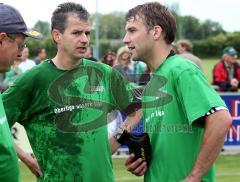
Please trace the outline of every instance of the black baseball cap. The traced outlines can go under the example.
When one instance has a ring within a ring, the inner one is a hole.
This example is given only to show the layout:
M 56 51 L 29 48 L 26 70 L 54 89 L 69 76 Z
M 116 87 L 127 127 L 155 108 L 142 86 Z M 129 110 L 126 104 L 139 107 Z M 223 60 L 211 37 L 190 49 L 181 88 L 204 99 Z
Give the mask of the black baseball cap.
M 8 34 L 21 33 L 27 37 L 35 38 L 36 39 L 40 39 L 42 38 L 42 34 L 36 31 L 32 30 L 28 30 L 26 24 L 18 10 L 11 6 L 1 3 L 0 4 L 0 32 L 4 32 Z

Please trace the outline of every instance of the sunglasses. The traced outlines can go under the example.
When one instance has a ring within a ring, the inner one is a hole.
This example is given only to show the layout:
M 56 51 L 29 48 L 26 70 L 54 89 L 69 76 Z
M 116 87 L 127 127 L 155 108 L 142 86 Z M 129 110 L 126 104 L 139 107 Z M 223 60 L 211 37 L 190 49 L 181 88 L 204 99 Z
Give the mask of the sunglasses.
M 7 33 L 8 38 L 15 42 L 17 42 L 18 46 L 18 49 L 21 53 L 26 46 L 24 43 L 19 43 L 15 40 L 16 38 L 15 33 L 14 35 L 8 34 Z

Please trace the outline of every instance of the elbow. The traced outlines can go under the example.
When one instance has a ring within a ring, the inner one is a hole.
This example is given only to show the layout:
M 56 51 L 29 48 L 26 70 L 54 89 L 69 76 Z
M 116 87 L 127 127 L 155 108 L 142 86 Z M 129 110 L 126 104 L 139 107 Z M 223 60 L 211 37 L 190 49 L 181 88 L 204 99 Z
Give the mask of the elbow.
M 228 112 L 226 116 L 224 117 L 223 126 L 224 124 L 223 128 L 227 131 L 226 132 L 231 128 L 232 124 L 232 118 L 229 112 Z

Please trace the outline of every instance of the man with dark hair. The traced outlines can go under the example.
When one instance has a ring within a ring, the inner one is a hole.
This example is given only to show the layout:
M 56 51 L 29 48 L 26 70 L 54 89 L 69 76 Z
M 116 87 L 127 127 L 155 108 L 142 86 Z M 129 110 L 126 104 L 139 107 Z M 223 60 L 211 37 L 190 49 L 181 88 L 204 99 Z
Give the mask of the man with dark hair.
M 34 60 L 35 64 L 37 65 L 41 63 L 42 61 L 46 59 L 46 50 L 43 48 L 37 47 L 39 48 L 36 48 L 35 52 L 35 56 L 36 56 Z
M 105 50 L 104 53 L 103 60 L 102 58 L 102 63 L 106 64 L 112 67 L 117 63 L 115 63 L 116 61 L 116 53 L 114 51 L 110 50 Z
M 14 62 L 17 57 L 21 57 L 21 53 L 24 47 L 25 47 L 24 42 L 26 36 L 35 37 L 32 32 L 27 31 L 26 25 L 21 15 L 18 10 L 11 6 L 1 3 L 0 4 L 0 72 L 3 73 L 9 71 L 11 66 Z M 9 182 L 19 182 L 19 176 L 18 161 L 13 142 L 10 132 L 6 116 L 2 102 L 1 94 L 0 97 L 0 155 L 0 181 Z M 37 31 L 36 34 L 40 35 Z
M 111 151 L 114 151 L 120 145 L 111 137 L 111 146 L 109 145 L 107 129 L 107 113 L 115 109 L 132 113 L 134 115 L 129 116 L 123 129 L 131 128 L 140 118 L 140 113 L 135 115 L 132 110 L 127 109 L 132 99 L 132 92 L 127 90 L 126 86 L 126 82 L 121 75 L 108 66 L 84 59 L 89 42 L 91 29 L 89 21 L 89 14 L 86 9 L 79 4 L 68 2 L 59 5 L 52 15 L 52 37 L 57 47 L 57 53 L 55 57 L 44 62 L 36 66 L 21 76 L 3 95 L 3 101 L 6 107 L 6 114 L 9 119 L 10 125 L 18 122 L 25 126 L 26 131 L 34 153 L 38 161 L 43 174 L 42 178 L 38 178 L 38 181 L 65 182 L 82 181 L 97 182 L 110 182 L 114 181 L 111 158 Z M 31 162 L 26 164 L 36 175 L 41 176 L 36 166 L 31 166 Z M 25 154 L 21 152 L 18 154 L 23 157 Z M 131 120 L 133 125 L 127 125 Z
M 144 181 L 158 182 L 161 181 L 180 181 L 184 180 L 188 182 L 214 181 L 214 169 L 212 165 L 221 150 L 227 132 L 231 125 L 231 117 L 223 101 L 207 82 L 199 68 L 185 59 L 175 54 L 172 50 L 171 44 L 174 40 L 176 31 L 176 24 L 175 19 L 168 9 L 164 6 L 157 2 L 136 6 L 127 13 L 126 18 L 126 33 L 123 40 L 130 50 L 135 60 L 142 60 L 147 64 L 153 74 L 143 93 L 142 102 L 145 131 L 149 133 L 152 147 L 152 162 L 147 170 L 146 163 L 139 160 L 134 161 L 134 156 L 130 155 L 126 162 L 127 169 L 137 175 L 142 175 L 145 173 Z

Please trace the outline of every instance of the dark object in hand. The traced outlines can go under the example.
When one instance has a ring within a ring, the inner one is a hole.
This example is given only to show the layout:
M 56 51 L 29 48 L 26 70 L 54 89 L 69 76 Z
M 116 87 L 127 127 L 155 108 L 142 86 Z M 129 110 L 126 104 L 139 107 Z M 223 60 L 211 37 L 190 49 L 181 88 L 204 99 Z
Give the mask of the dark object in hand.
M 134 153 L 136 161 L 139 158 L 141 158 L 146 161 L 148 167 L 149 167 L 151 160 L 151 146 L 149 137 L 147 133 L 143 133 L 138 135 L 129 133 L 128 131 L 124 130 L 123 132 L 117 140 L 120 144 L 125 145 L 129 147 L 129 151 L 130 153 Z

